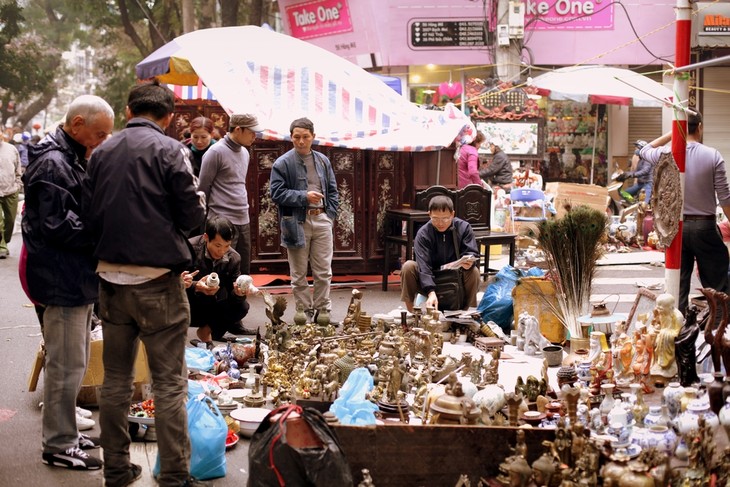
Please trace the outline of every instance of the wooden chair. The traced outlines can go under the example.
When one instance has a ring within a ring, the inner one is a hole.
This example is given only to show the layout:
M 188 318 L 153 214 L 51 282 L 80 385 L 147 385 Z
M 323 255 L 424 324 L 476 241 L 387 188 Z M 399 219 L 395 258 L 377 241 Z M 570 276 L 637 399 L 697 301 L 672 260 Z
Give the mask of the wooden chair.
M 484 267 L 482 274 L 483 280 L 487 278 L 490 273 L 494 273 L 498 270 L 489 268 L 490 250 L 490 245 L 509 245 L 510 249 L 509 265 L 513 265 L 514 261 L 516 234 L 491 231 L 491 214 L 492 192 L 478 184 L 470 184 L 456 192 L 455 215 L 471 224 Z M 486 250 L 482 253 L 482 247 Z
M 419 210 L 428 211 L 430 201 L 434 196 L 441 195 L 450 197 L 454 203 L 454 207 L 456 207 L 456 202 L 457 198 L 456 196 L 457 192 L 440 185 L 435 185 L 416 193 L 416 196 L 414 204 L 414 208 Z

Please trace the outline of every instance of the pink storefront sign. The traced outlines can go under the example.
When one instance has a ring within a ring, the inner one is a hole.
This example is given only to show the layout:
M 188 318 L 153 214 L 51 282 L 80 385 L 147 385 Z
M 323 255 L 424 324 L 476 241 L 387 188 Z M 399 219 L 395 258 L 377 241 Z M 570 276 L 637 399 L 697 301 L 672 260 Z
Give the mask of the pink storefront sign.
M 291 31 L 292 36 L 301 39 L 307 39 L 349 32 L 353 30 L 349 7 L 346 0 L 312 0 L 291 5 L 285 8 L 286 15 Z
M 600 0 L 527 0 L 525 4 L 525 30 L 606 30 L 614 28 L 614 3 Z

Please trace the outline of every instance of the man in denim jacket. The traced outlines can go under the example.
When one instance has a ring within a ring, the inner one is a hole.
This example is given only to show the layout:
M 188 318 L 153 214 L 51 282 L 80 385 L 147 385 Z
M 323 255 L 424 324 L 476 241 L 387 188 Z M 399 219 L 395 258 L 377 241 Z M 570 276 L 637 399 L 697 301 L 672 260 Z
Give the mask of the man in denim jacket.
M 338 189 L 331 163 L 326 156 L 311 149 L 315 136 L 313 122 L 306 118 L 299 118 L 290 124 L 290 134 L 294 148 L 277 159 L 272 169 L 270 183 L 271 198 L 278 206 L 281 231 L 281 245 L 287 249 L 293 292 L 297 306 L 301 303 L 311 317 L 315 310 L 331 309 L 330 286 L 332 276 L 333 238 L 333 225 L 339 206 Z M 311 264 L 314 292 L 312 297 L 307 280 L 307 264 Z

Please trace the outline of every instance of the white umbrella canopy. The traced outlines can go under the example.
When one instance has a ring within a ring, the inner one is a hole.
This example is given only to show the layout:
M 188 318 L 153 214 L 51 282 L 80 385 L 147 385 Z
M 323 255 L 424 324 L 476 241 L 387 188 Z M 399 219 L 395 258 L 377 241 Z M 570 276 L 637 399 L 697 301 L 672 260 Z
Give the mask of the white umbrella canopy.
M 141 79 L 157 76 L 164 82 L 195 85 L 200 79 L 228 113 L 256 113 L 265 129 L 263 138 L 280 140 L 289 138 L 289 125 L 295 118 L 307 116 L 315 123 L 317 144 L 351 148 L 405 151 L 435 150 L 450 145 L 470 120 L 455 107 L 445 111 L 426 110 L 417 106 L 358 66 L 332 53 L 307 42 L 254 25 L 199 30 L 182 35 L 157 50 L 137 65 L 137 76 Z
M 629 105 L 637 107 L 661 107 L 667 104 L 673 105 L 673 92 L 661 84 L 642 74 L 625 69 L 605 66 L 589 65 L 567 67 L 548 72 L 533 78 L 530 84 L 538 88 L 538 93 L 552 100 L 567 100 L 585 103 Z
M 542 74 L 528 81 L 528 85 L 537 87 L 538 94 L 556 101 L 570 101 L 595 104 L 609 104 L 639 107 L 661 107 L 667 105 L 675 105 L 672 91 L 645 75 L 621 68 L 592 65 L 566 67 Z M 593 152 L 591 162 L 590 183 L 593 184 L 596 144 L 596 135 L 594 130 Z

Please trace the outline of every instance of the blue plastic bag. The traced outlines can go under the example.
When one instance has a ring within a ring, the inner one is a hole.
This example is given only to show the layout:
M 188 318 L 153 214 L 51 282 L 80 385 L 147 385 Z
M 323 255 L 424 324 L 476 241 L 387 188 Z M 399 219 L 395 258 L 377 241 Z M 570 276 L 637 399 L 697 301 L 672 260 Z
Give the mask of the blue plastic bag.
M 539 277 L 544 276 L 544 271 L 538 268 L 533 267 L 526 271 L 520 270 L 508 265 L 505 266 L 496 274 L 494 282 L 489 285 L 480 302 L 477 309 L 481 316 L 482 320 L 486 322 L 491 321 L 499 325 L 507 336 L 509 335 L 513 321 L 513 306 L 512 291 L 520 277 Z
M 206 349 L 195 347 L 185 347 L 185 361 L 188 368 L 203 371 L 208 371 L 212 369 L 215 362 L 215 358 L 212 352 Z
M 209 396 L 200 395 L 187 401 L 188 428 L 191 446 L 190 475 L 199 480 L 204 480 L 222 477 L 226 476 L 226 469 L 225 446 L 228 429 L 226 422 L 215 403 Z M 158 452 L 157 460 L 153 469 L 153 474 L 155 478 L 160 474 L 160 460 Z
M 377 422 L 374 413 L 379 408 L 367 399 L 366 395 L 373 389 L 374 383 L 373 378 L 368 369 L 361 367 L 352 371 L 341 388 L 339 397 L 334 401 L 329 410 L 335 414 L 341 424 L 362 426 L 365 425 L 373 425 Z

